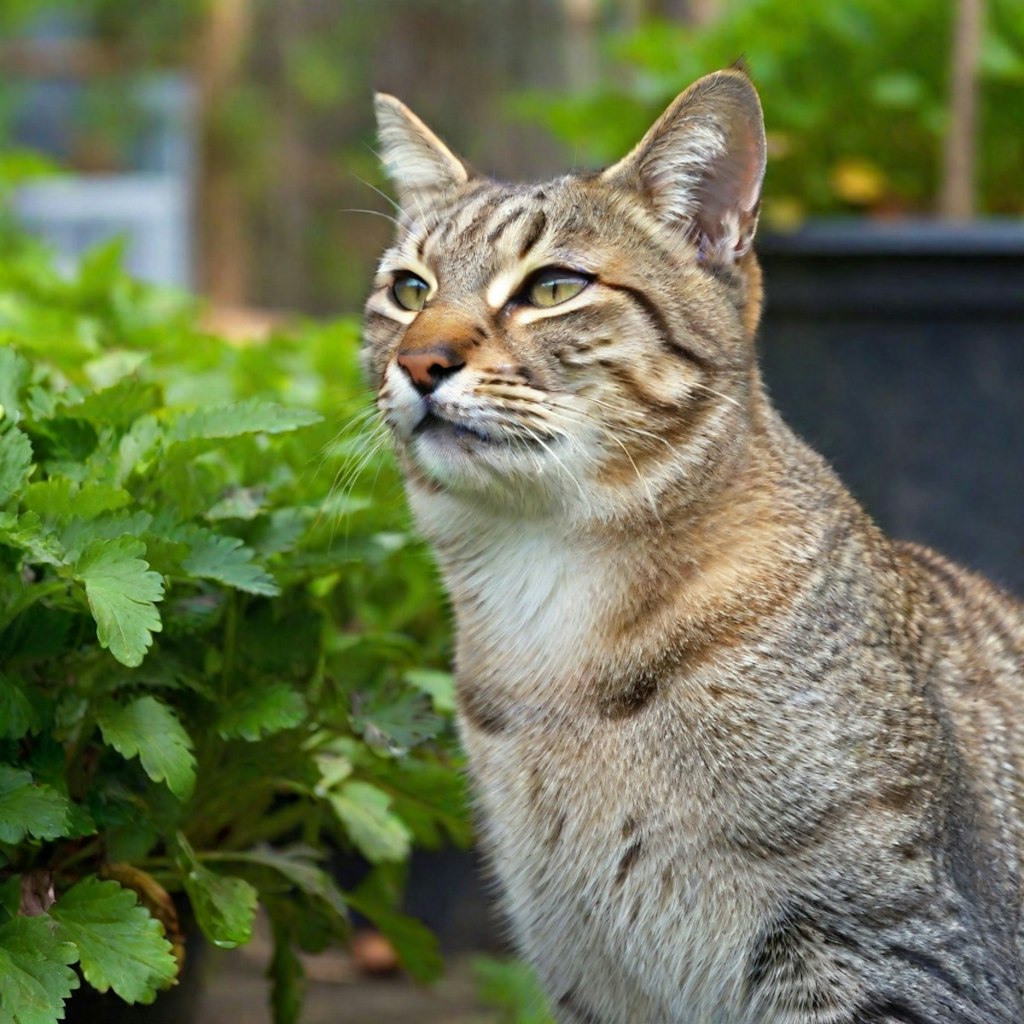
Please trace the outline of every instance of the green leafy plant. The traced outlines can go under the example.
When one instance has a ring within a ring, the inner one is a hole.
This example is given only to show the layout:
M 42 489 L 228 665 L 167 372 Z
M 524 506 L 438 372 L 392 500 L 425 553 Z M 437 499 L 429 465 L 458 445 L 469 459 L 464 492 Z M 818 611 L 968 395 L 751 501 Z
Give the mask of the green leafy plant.
M 592 91 L 570 97 L 534 93 L 516 98 L 516 112 L 539 121 L 570 146 L 580 162 L 609 163 L 627 151 L 684 85 L 743 56 L 761 93 L 769 132 L 770 167 L 765 186 L 764 216 L 777 226 L 791 226 L 807 215 L 864 211 L 888 214 L 934 210 L 939 184 L 942 140 L 948 125 L 948 73 L 954 5 L 921 0 L 843 0 L 803 3 L 782 0 L 722 0 L 717 18 L 701 27 L 651 18 L 632 31 L 608 36 L 607 56 L 620 70 Z M 1024 193 L 1018 168 L 1024 160 L 1024 140 L 1016 126 L 1024 90 L 1024 8 L 1015 0 L 990 0 L 980 61 L 979 164 L 978 198 L 980 212 L 1010 215 L 1024 213 Z
M 472 964 L 479 998 L 482 1004 L 493 1008 L 499 1012 L 499 1020 L 506 1024 L 554 1024 L 545 995 L 533 970 L 523 961 L 512 959 L 503 960 L 492 957 L 476 957 Z
M 249 941 L 258 904 L 269 916 L 276 947 L 271 969 L 275 1021 L 296 1021 L 301 1003 L 301 974 L 295 949 L 315 950 L 347 935 L 351 908 L 375 921 L 419 980 L 434 977 L 441 963 L 431 933 L 397 911 L 404 867 L 413 846 L 469 841 L 462 786 L 450 736 L 451 680 L 438 668 L 447 662 L 445 615 L 428 558 L 407 532 L 398 480 L 380 439 L 360 428 L 370 402 L 358 384 L 356 323 L 308 325 L 259 345 L 235 348 L 201 331 L 190 303 L 144 287 L 121 273 L 116 246 L 93 252 L 72 280 L 58 275 L 38 247 L 0 231 L 0 1021 L 25 1024 L 55 1022 L 79 980 L 130 1002 L 150 1002 L 177 977 L 186 913 L 215 945 L 231 948 Z M 321 858 L 331 848 L 358 852 L 371 867 L 355 891 L 341 892 Z

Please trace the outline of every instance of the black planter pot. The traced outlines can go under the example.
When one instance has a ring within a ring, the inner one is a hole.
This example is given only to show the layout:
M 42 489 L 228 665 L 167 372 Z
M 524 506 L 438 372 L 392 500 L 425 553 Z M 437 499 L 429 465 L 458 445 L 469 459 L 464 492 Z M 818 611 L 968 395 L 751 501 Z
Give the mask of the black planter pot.
M 983 221 L 957 225 L 928 222 L 880 224 L 857 222 L 818 222 L 793 235 L 765 237 L 758 247 L 765 273 L 766 305 L 760 340 L 762 363 L 771 393 L 790 425 L 824 455 L 889 534 L 926 543 L 1024 596 L 1024 222 Z

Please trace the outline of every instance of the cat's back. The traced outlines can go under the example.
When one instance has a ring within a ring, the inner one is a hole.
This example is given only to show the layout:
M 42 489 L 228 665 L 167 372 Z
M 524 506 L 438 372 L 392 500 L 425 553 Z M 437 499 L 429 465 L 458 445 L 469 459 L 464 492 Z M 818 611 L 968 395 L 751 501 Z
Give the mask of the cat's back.
M 1007 877 L 1020 879 L 1024 847 L 1024 605 L 986 580 L 925 547 L 908 543 L 896 544 L 918 625 L 916 660 L 919 672 L 926 673 L 946 713 L 947 725 L 967 769 L 967 800 L 972 801 L 978 824 L 1007 869 Z

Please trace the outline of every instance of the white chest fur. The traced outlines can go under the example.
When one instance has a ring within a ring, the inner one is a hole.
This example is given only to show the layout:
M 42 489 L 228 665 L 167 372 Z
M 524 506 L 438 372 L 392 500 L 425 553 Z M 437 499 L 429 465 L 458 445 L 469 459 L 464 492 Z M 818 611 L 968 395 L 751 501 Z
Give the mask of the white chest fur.
M 578 728 L 557 740 L 547 724 L 504 736 L 486 736 L 469 726 L 464 732 L 487 842 L 517 945 L 536 966 L 555 1005 L 563 1001 L 564 1020 L 666 1024 L 742 1024 L 746 1019 L 745 967 L 770 898 L 762 882 L 716 847 L 702 818 L 700 785 L 689 791 L 686 778 L 656 767 L 649 753 L 655 740 L 644 728 L 620 727 L 614 737 L 606 727 Z
M 463 711 L 460 721 L 487 845 L 516 943 L 538 970 L 561 1020 L 606 1024 L 740 1024 L 770 1020 L 761 1013 L 752 1018 L 744 983 L 746 961 L 772 901 L 771 886 L 718 846 L 714 804 L 693 738 L 661 717 L 644 716 L 612 721 L 597 714 L 589 684 L 620 652 L 608 652 L 600 623 L 621 599 L 623 573 L 614 553 L 575 542 L 555 529 L 521 522 L 496 527 L 492 521 L 458 552 L 441 558 L 458 615 L 458 672 Z

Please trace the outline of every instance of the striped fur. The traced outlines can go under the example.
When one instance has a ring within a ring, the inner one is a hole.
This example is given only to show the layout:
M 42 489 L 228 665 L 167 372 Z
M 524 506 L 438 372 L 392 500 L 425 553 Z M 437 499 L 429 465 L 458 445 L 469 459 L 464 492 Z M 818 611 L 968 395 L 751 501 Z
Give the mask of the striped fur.
M 777 417 L 761 384 L 753 342 L 760 305 L 760 276 L 750 247 L 765 156 L 757 95 L 739 70 L 704 78 L 678 99 L 631 154 L 603 174 L 571 175 L 540 185 L 504 185 L 476 175 L 395 100 L 381 99 L 383 153 L 402 200 L 399 236 L 384 256 L 366 311 L 366 364 L 405 470 L 409 499 L 421 529 L 433 544 L 456 612 L 459 716 L 486 845 L 514 940 L 538 971 L 563 1024 L 1017 1024 L 1024 1019 L 1020 859 L 1024 850 L 1024 614 L 1010 598 L 930 551 L 886 539 L 823 463 Z M 591 284 L 561 305 L 540 308 L 523 299 L 524 281 L 549 265 L 586 273 Z M 415 272 L 430 288 L 422 311 L 402 310 L 389 292 L 397 272 Z M 423 396 L 398 359 L 438 352 L 436 388 Z

